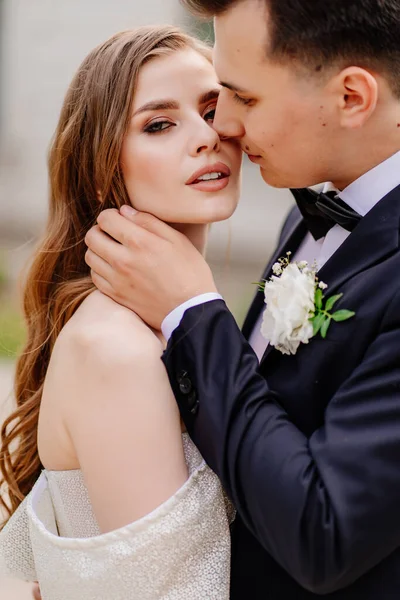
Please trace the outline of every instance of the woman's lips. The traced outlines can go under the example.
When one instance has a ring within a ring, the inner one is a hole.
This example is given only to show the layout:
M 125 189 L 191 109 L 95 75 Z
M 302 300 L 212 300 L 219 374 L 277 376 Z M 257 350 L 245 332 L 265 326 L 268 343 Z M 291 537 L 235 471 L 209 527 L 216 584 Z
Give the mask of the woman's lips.
M 197 183 L 189 184 L 190 187 L 199 191 L 208 192 L 214 192 L 219 191 L 225 188 L 229 184 L 230 178 L 229 176 L 222 177 L 224 178 L 205 181 L 198 181 Z
M 222 177 L 228 177 L 231 173 L 230 168 L 226 164 L 219 161 L 213 164 L 205 165 L 192 174 L 192 176 L 187 180 L 186 184 L 190 185 L 196 182 L 201 177 L 205 175 L 210 174 L 220 173 Z
M 206 165 L 195 172 L 185 184 L 199 191 L 210 192 L 215 192 L 224 189 L 228 184 L 230 179 L 231 171 L 229 167 L 226 164 L 219 161 L 213 164 Z M 210 175 L 212 174 L 219 174 L 218 179 L 214 178 L 210 179 L 198 179 L 206 175 Z

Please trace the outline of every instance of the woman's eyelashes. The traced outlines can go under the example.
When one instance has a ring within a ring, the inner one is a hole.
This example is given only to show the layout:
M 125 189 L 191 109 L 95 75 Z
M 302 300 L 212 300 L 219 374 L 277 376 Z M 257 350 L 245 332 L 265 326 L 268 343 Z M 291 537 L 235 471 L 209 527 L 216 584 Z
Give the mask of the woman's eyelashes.
M 159 120 L 161 121 L 156 121 L 152 122 L 145 127 L 144 130 L 147 133 L 152 134 L 157 133 L 161 133 L 167 130 L 171 127 L 175 125 L 169 121 L 163 120 Z
M 207 121 L 214 121 L 216 109 L 216 104 L 213 104 L 212 107 L 208 107 L 208 108 L 204 114 L 203 118 Z
M 151 122 L 144 127 L 144 132 L 150 134 L 156 134 L 163 133 L 167 131 L 172 127 L 176 126 L 176 124 L 167 120 L 164 119 L 160 120 Z M 212 106 L 207 108 L 203 115 L 204 120 L 213 122 L 215 117 L 216 107 L 215 102 Z

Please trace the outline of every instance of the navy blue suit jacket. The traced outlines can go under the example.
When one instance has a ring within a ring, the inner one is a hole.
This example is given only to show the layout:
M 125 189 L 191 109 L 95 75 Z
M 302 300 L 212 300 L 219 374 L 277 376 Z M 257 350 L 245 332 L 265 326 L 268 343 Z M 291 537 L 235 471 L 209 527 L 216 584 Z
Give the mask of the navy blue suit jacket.
M 328 284 L 328 295 L 343 293 L 335 308 L 353 309 L 357 316 L 345 322 L 332 323 L 325 341 L 319 334 L 293 356 L 285 356 L 269 346 L 260 364 L 246 340 L 263 304 L 262 294 L 257 294 L 241 333 L 223 301 L 214 301 L 188 310 L 170 340 L 163 359 L 187 429 L 210 466 L 217 473 L 239 512 L 233 530 L 231 599 L 306 599 L 325 594 L 329 598 L 373 600 L 399 597 L 400 592 L 400 186 L 387 195 L 367 215 L 319 272 L 320 279 Z M 264 275 L 268 277 L 272 263 L 289 250 L 295 252 L 307 230 L 296 208 L 285 223 L 280 245 Z

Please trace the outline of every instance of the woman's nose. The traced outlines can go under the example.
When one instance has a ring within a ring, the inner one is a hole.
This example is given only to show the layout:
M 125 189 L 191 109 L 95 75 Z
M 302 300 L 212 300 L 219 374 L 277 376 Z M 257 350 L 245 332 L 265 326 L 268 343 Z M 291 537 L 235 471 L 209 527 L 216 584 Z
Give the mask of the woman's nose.
M 205 151 L 208 151 L 212 150 L 216 152 L 219 152 L 220 147 L 220 143 L 218 139 L 214 144 L 204 144 L 200 146 L 198 146 L 196 153 L 199 154 Z
M 192 152 L 195 156 L 205 152 L 212 152 L 210 151 L 219 152 L 220 150 L 220 139 L 218 133 L 207 123 L 203 121 L 204 125 L 200 133 L 198 130 L 197 134 L 193 140 L 192 148 Z

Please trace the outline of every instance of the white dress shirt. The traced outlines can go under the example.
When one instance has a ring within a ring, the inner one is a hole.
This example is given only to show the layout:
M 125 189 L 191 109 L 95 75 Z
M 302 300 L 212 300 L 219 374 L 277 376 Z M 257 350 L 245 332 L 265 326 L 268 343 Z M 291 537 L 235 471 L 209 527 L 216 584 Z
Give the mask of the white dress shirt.
M 400 184 L 400 151 L 399 151 L 363 175 L 348 186 L 342 191 L 338 193 L 339 197 L 362 216 L 366 215 L 383 197 Z M 336 251 L 351 233 L 337 224 L 327 232 L 324 238 L 317 240 L 308 232 L 293 258 L 294 262 L 304 260 L 311 264 L 316 261 L 319 270 Z M 176 308 L 165 318 L 162 324 L 162 333 L 167 341 L 174 330 L 180 323 L 185 311 L 189 308 L 213 300 L 223 298 L 219 294 L 209 293 L 194 297 Z M 249 341 L 260 361 L 269 342 L 261 334 L 262 310 L 249 338 Z M 336 189 L 331 183 L 326 183 L 323 190 L 325 192 Z

